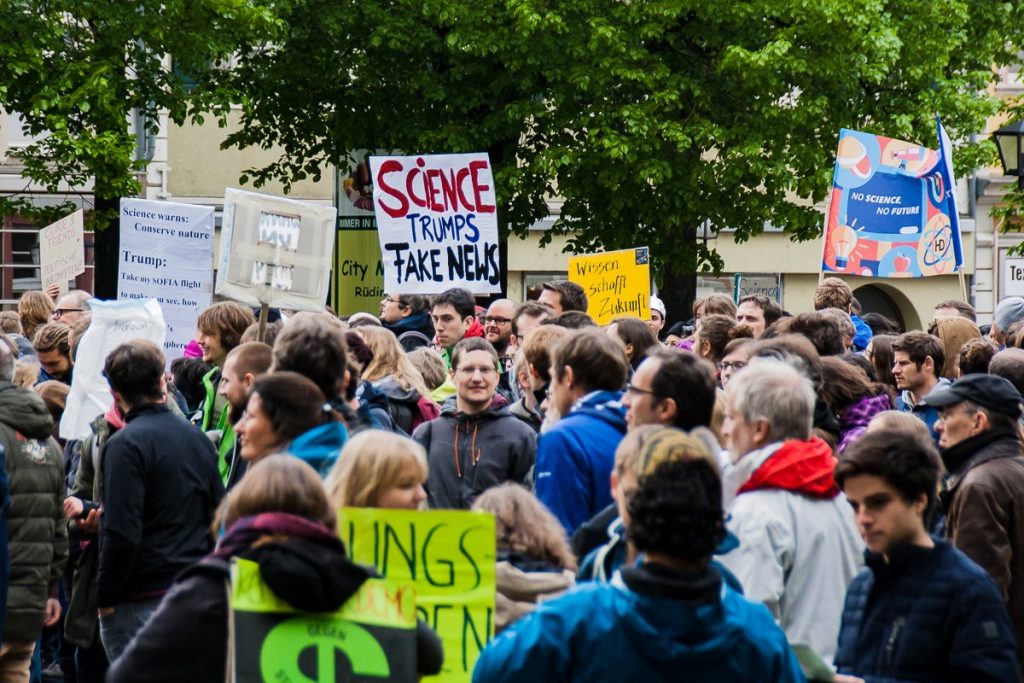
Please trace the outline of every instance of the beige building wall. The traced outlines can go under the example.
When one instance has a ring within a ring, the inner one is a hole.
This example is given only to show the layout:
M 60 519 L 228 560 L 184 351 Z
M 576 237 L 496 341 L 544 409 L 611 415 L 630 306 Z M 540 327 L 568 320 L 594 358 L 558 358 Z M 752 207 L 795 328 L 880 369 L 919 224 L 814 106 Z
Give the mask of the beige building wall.
M 233 109 L 228 116 L 228 126 L 222 129 L 211 116 L 202 124 L 187 124 L 181 127 L 170 122 L 167 128 L 167 198 L 182 201 L 192 201 L 210 198 L 221 204 L 225 187 L 236 187 L 270 194 L 285 195 L 281 182 L 271 182 L 260 188 L 255 188 L 250 184 L 242 187 L 238 179 L 249 168 L 265 166 L 278 158 L 281 150 L 274 148 L 266 150 L 252 147 L 242 150 L 235 149 L 221 150 L 220 145 L 228 134 L 239 127 L 241 112 Z M 292 198 L 299 199 L 333 201 L 333 167 L 324 167 L 319 181 L 308 179 L 294 183 L 287 195 Z

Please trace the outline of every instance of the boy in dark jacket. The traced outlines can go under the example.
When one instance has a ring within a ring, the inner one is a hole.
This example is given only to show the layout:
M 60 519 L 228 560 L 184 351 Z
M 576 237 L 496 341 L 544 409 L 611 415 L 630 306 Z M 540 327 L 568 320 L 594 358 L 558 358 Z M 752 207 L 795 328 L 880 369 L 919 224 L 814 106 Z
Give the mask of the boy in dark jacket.
M 1013 629 L 999 590 L 983 569 L 946 541 L 933 539 L 927 532 L 927 518 L 935 502 L 939 473 L 939 458 L 933 446 L 924 440 L 885 430 L 867 434 L 849 447 L 834 474 L 854 510 L 858 525 L 866 544 L 867 569 L 854 579 L 847 592 L 835 662 L 839 672 L 836 682 L 869 681 L 1016 681 L 1020 679 Z

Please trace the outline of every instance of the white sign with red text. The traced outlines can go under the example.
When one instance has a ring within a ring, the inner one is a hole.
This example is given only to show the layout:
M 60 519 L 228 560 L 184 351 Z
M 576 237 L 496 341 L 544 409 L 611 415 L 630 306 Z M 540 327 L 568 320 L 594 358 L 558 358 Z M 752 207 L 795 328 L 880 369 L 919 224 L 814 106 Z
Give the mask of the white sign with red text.
M 493 174 L 487 153 L 403 156 L 371 156 L 369 160 L 373 185 L 373 204 L 378 227 L 384 270 L 384 291 L 390 294 L 436 294 L 453 287 L 462 287 L 476 294 L 500 292 L 499 252 L 496 201 Z

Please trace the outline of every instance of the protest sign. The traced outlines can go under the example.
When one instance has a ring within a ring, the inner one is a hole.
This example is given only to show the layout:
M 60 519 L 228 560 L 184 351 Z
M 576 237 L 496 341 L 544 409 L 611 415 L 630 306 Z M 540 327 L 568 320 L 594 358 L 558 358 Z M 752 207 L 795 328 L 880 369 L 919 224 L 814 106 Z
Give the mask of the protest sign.
M 163 347 L 168 329 L 159 303 L 153 298 L 145 300 L 103 301 L 93 299 L 87 302 L 92 315 L 90 323 L 79 344 L 71 387 L 60 425 L 60 437 L 66 439 L 83 439 L 91 433 L 90 424 L 95 418 L 109 410 L 114 400 L 102 372 L 107 355 L 120 344 L 137 339 L 147 340 Z
M 169 361 L 181 356 L 184 348 L 194 338 L 198 314 L 212 303 L 214 211 L 212 207 L 161 201 L 122 198 L 120 206 L 120 239 L 118 289 L 118 300 L 155 298 L 160 304 L 168 328 L 164 347 Z
M 462 511 L 418 511 L 344 508 L 339 515 L 339 533 L 354 561 L 372 565 L 390 582 L 409 582 L 415 586 L 418 615 L 436 631 L 443 641 L 445 655 L 442 673 L 425 681 L 468 683 L 480 652 L 494 634 L 495 584 L 495 523 L 492 514 Z
M 65 293 L 68 288 L 68 282 L 85 271 L 84 250 L 84 213 L 81 209 L 40 230 L 39 234 L 41 279 L 43 290 L 54 284 L 59 285 L 61 292 Z
M 650 285 L 649 252 L 646 247 L 569 257 L 569 280 L 582 286 L 588 298 L 588 313 L 598 325 L 606 325 L 621 316 L 635 316 L 645 320 L 650 319 Z
M 334 269 L 334 307 L 339 315 L 349 315 L 363 311 L 375 313 L 379 312 L 381 301 L 384 297 L 383 278 L 384 273 L 377 232 L 373 230 L 338 230 Z
M 322 311 L 327 299 L 335 233 L 336 207 L 228 188 L 225 193 L 216 293 L 252 306 L 265 305 L 290 309 Z
M 355 683 L 415 683 L 417 679 L 415 589 L 410 585 L 371 578 L 335 613 L 301 612 L 276 596 L 262 579 L 258 563 L 234 557 L 231 568 L 231 615 L 234 625 L 230 632 L 234 640 L 231 681 L 276 683 L 280 681 L 351 681 Z
M 959 228 L 948 141 L 940 152 L 912 143 L 843 128 L 840 133 L 824 239 L 822 270 L 869 277 L 908 278 L 954 273 L 962 263 Z
M 384 290 L 390 294 L 436 294 L 453 287 L 461 287 L 477 294 L 500 292 L 499 252 L 496 204 L 493 174 L 487 153 L 409 157 L 395 156 L 370 156 L 370 164 L 373 181 L 373 200 L 384 264 Z

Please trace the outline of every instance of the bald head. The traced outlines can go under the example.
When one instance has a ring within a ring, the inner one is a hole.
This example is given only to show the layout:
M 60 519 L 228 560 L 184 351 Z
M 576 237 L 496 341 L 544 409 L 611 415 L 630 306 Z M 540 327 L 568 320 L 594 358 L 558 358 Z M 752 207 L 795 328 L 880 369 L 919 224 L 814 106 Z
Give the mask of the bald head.
M 58 300 L 52 315 L 54 320 L 59 320 L 65 324 L 70 325 L 80 318 L 87 310 L 86 301 L 94 297 L 92 294 L 84 290 L 75 289 L 68 292 Z
M 497 299 L 489 307 L 483 319 L 485 338 L 493 345 L 500 356 L 504 355 L 509 346 L 515 343 L 512 330 L 512 323 L 515 315 L 516 303 L 508 299 Z

